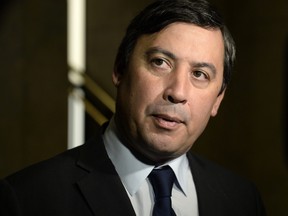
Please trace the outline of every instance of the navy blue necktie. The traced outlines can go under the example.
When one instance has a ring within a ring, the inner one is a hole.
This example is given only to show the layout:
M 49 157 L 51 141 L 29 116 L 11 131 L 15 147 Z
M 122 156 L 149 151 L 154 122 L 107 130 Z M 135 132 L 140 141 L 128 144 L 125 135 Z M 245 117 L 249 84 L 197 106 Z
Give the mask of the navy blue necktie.
M 153 216 L 176 216 L 176 215 L 171 205 L 171 193 L 173 185 L 175 181 L 175 176 L 173 170 L 168 166 L 164 166 L 164 167 L 159 169 L 155 169 L 150 173 L 148 177 L 152 185 L 154 191 L 155 197 L 155 201 L 153 211 Z

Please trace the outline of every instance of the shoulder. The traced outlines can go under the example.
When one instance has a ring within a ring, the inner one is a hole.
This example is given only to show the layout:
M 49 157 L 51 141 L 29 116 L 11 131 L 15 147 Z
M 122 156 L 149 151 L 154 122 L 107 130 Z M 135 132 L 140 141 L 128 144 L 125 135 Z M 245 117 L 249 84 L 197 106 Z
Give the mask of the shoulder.
M 84 167 L 85 162 L 93 161 L 96 165 L 100 161 L 95 156 L 100 148 L 101 144 L 94 139 L 93 139 L 80 146 L 66 151 L 46 160 L 30 166 L 19 171 L 7 177 L 0 181 L 0 215 L 18 215 L 17 212 L 23 212 L 23 215 L 47 215 L 47 212 L 58 212 L 58 215 L 72 215 L 75 209 L 81 210 L 82 212 L 89 211 L 80 193 L 78 184 L 83 178 L 89 174 L 88 165 Z M 90 158 L 86 158 L 86 161 L 80 160 L 86 156 Z M 75 202 L 78 205 L 74 206 Z
M 208 178 L 225 182 L 227 181 L 230 182 L 241 182 L 244 184 L 251 184 L 251 182 L 243 177 L 228 169 L 222 166 L 199 155 L 194 154 L 189 152 L 188 157 L 189 163 L 193 173 L 194 171 L 196 175 L 197 174 L 198 174 L 204 177 L 204 176 Z
M 19 171 L 10 175 L 5 178 L 6 181 L 13 185 L 17 185 L 20 181 L 23 186 L 26 182 L 30 184 L 34 181 L 38 181 L 41 179 L 48 181 L 60 175 L 64 175 L 64 173 L 69 173 L 75 166 L 75 162 L 79 156 L 81 150 L 84 146 L 80 146 L 73 149 L 68 150 L 50 158 L 36 163 L 27 167 L 26 167 Z
M 33 207 L 32 203 L 39 208 L 45 209 L 45 202 L 42 200 L 56 200 L 54 194 L 58 193 L 71 195 L 71 184 L 72 180 L 71 176 L 75 175 L 79 176 L 79 170 L 75 169 L 75 160 L 78 156 L 82 146 L 74 149 L 66 151 L 58 155 L 44 161 L 42 161 L 27 167 L 7 177 L 0 181 L 0 215 L 18 215 L 17 212 L 25 209 L 29 209 L 29 212 L 33 212 Z
M 69 179 L 74 179 L 76 175 L 81 175 L 82 173 L 86 173 L 86 170 L 81 168 L 78 164 L 82 156 L 83 152 L 89 152 L 92 157 L 95 150 L 95 146 L 97 146 L 99 140 L 92 138 L 83 144 L 79 146 L 65 151 L 48 159 L 38 162 L 29 166 L 6 177 L 4 180 L 8 182 L 12 185 L 15 186 L 19 185 L 24 186 L 25 184 L 30 185 L 34 182 L 48 182 L 50 183 L 60 179 L 64 179 L 65 181 L 69 181 Z
M 201 192 L 209 194 L 209 199 L 214 200 L 213 202 L 218 203 L 218 206 L 223 206 L 223 209 L 234 206 L 237 211 L 242 212 L 253 212 L 252 216 L 253 215 L 265 215 L 265 209 L 262 202 L 261 197 L 258 190 L 254 184 L 249 180 L 219 165 L 213 162 L 195 154 L 189 153 L 188 158 L 192 173 L 196 188 L 199 194 L 200 190 Z

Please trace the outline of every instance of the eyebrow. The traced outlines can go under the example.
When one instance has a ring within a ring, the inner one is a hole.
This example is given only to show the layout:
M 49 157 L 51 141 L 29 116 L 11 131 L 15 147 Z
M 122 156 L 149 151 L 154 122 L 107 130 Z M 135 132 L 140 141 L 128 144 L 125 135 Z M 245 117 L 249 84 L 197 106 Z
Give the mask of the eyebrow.
M 177 59 L 176 55 L 171 52 L 166 50 L 159 47 L 150 47 L 145 53 L 146 56 L 148 56 L 156 53 L 160 53 L 165 55 L 174 60 L 178 60 Z M 215 75 L 217 71 L 215 66 L 214 65 L 214 64 L 206 62 L 193 62 L 189 65 L 194 68 L 207 68 Z
M 152 47 L 148 49 L 145 53 L 146 57 L 147 56 L 157 53 L 160 53 L 165 55 L 174 60 L 178 58 L 172 53 L 166 50 L 159 47 Z

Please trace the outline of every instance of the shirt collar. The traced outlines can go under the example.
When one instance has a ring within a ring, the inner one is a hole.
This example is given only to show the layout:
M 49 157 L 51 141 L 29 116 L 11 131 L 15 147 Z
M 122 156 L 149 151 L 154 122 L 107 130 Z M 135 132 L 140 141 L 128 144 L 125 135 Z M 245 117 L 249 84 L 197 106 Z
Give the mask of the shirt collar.
M 138 160 L 130 151 L 126 146 L 121 143 L 116 134 L 117 129 L 113 117 L 103 135 L 105 147 L 108 155 L 114 165 L 117 172 L 123 184 L 128 192 L 132 196 L 136 193 L 141 186 L 146 180 L 146 179 L 155 166 L 146 164 Z M 162 165 L 169 165 L 173 170 L 175 174 L 179 184 L 180 188 L 184 194 L 187 194 L 187 189 L 188 185 L 187 178 L 187 173 L 191 172 L 187 158 L 185 154 L 181 156 Z

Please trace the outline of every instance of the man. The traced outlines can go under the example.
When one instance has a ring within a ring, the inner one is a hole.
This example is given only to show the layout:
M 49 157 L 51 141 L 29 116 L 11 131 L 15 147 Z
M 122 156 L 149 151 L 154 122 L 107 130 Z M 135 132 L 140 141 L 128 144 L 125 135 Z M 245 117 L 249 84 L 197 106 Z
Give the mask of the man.
M 239 216 L 247 216 L 266 215 L 259 194 L 252 184 L 206 160 L 188 152 L 205 127 L 210 117 L 216 115 L 230 78 L 235 52 L 233 40 L 217 12 L 204 0 L 159 0 L 147 7 L 132 21 L 119 48 L 112 77 L 113 82 L 117 88 L 116 113 L 109 123 L 103 126 L 101 131 L 92 139 L 83 145 L 26 169 L 4 179 L 0 184 L 1 201 L 0 215 L 126 215 L 144 215 Z

